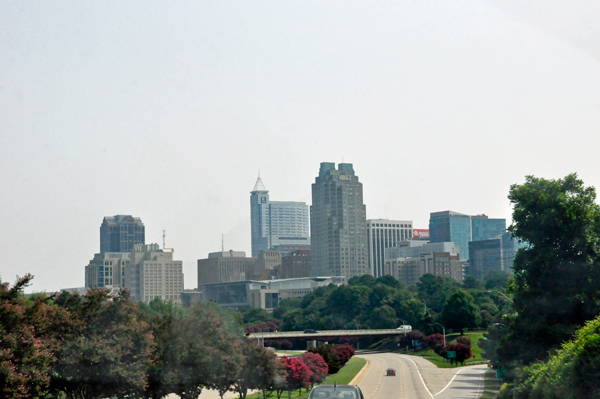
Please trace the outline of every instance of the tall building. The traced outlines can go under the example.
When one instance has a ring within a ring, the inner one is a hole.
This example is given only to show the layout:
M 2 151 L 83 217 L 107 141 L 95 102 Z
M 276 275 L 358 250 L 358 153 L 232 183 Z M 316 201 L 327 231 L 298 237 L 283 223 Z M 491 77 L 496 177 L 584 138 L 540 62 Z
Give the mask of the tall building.
M 485 215 L 481 215 L 471 216 L 451 211 L 444 211 L 442 212 L 435 212 L 430 214 L 430 236 L 431 242 L 455 242 L 460 248 L 460 256 L 461 260 L 469 259 L 469 242 L 494 238 L 506 231 L 506 219 L 490 219 Z
M 85 287 L 89 288 L 93 287 L 113 289 L 125 287 L 125 268 L 130 262 L 129 253 L 122 253 L 104 252 L 106 253 L 95 254 L 94 258 L 89 263 L 85 268 Z
M 500 238 L 493 238 L 493 239 L 473 241 L 469 242 L 469 249 L 470 257 L 469 261 L 468 274 L 477 278 L 478 279 L 483 280 L 484 278 L 490 270 L 503 270 L 502 253 L 502 242 Z
M 413 234 L 412 225 L 412 221 L 404 221 L 384 219 L 372 219 L 367 221 L 368 257 L 368 263 L 371 274 L 377 277 L 384 275 L 385 249 L 392 247 L 398 242 L 407 240 L 411 238 Z
M 516 251 L 524 245 L 514 238 L 511 233 L 506 232 L 494 238 L 485 240 L 473 241 L 469 243 L 470 254 L 468 274 L 480 279 L 484 279 L 490 270 L 501 270 L 511 272 Z
M 157 297 L 167 301 L 171 300 L 175 303 L 181 303 L 181 292 L 183 292 L 183 282 L 182 261 L 173 260 L 173 249 L 159 249 L 158 244 L 135 244 L 130 253 L 114 253 L 108 252 L 96 255 L 85 268 L 86 287 L 90 288 L 94 287 L 112 289 L 129 289 L 132 301 L 143 301 L 147 303 Z
M 140 243 L 145 244 L 145 229 L 144 225 L 139 217 L 134 217 L 130 215 L 116 215 L 111 217 L 110 216 L 104 217 L 103 221 L 100 228 L 100 253 L 112 252 L 113 253 L 127 253 L 132 251 L 134 245 Z
M 311 228 L 311 255 L 312 261 L 311 276 L 344 276 L 348 278 L 371 273 L 368 264 L 366 215 L 366 208 L 363 202 L 363 194 L 362 185 L 354 172 L 353 165 L 348 163 L 340 163 L 337 170 L 334 163 L 321 163 L 319 173 L 312 187 Z
M 182 269 L 182 261 L 174 260 L 174 251 L 171 249 L 159 249 L 159 244 L 136 244 L 129 256 L 130 261 L 125 268 L 124 279 L 124 287 L 128 289 L 131 293 L 131 299 L 134 301 L 142 301 L 148 304 L 152 300 L 156 298 L 181 304 L 181 294 L 184 290 L 184 277 Z
M 252 257 L 257 257 L 260 252 L 287 246 L 310 246 L 309 227 L 309 217 L 308 206 L 303 202 L 270 201 L 268 192 L 259 176 L 250 197 L 251 209 L 251 233 Z

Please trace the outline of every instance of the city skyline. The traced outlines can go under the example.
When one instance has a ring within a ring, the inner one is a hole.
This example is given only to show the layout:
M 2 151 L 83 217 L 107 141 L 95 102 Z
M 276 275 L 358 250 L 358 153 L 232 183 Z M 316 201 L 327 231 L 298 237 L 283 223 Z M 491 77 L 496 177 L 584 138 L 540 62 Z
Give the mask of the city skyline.
M 430 212 L 456 210 L 470 215 L 485 214 L 510 221 L 511 211 L 507 196 L 511 184 L 524 182 L 526 175 L 557 179 L 576 171 L 587 186 L 600 187 L 600 170 L 596 166 L 597 128 L 600 124 L 600 24 L 594 23 L 600 4 L 590 1 L 567 4 L 541 2 L 509 3 L 497 1 L 368 3 L 322 2 L 239 4 L 190 2 L 176 3 L 150 1 L 141 6 L 135 3 L 0 3 L 0 166 L 0 244 L 6 256 L 0 267 L 2 281 L 14 282 L 16 275 L 35 274 L 28 292 L 82 286 L 82 269 L 98 249 L 98 223 L 104 215 L 138 215 L 144 222 L 146 243 L 165 242 L 183 260 L 186 288 L 195 288 L 196 260 L 220 249 L 223 235 L 225 249 L 251 251 L 248 197 L 258 169 L 275 198 L 311 204 L 311 187 L 317 165 L 324 161 L 354 163 L 364 185 L 363 195 L 368 219 L 412 220 L 414 228 L 427 229 Z

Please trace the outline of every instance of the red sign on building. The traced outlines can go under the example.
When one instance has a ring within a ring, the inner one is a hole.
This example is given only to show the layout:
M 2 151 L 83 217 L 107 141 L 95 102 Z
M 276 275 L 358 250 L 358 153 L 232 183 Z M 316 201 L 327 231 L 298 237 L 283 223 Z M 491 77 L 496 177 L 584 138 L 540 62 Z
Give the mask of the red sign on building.
M 427 229 L 413 229 L 413 238 L 424 239 L 428 239 L 429 237 L 429 230 Z

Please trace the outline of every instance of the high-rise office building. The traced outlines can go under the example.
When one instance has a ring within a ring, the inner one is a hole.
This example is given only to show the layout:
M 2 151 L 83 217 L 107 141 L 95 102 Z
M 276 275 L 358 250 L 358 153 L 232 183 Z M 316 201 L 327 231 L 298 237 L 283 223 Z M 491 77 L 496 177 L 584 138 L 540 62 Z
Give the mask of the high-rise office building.
M 368 255 L 368 263 L 371 273 L 376 277 L 384 276 L 385 249 L 392 247 L 401 241 L 409 240 L 412 236 L 412 221 L 404 221 L 384 219 L 372 219 L 367 221 Z
M 153 299 L 157 298 L 175 303 L 181 304 L 181 294 L 184 290 L 184 277 L 182 269 L 182 261 L 174 260 L 174 253 L 173 249 L 160 249 L 158 244 L 136 244 L 129 256 L 129 263 L 125 266 L 124 281 L 124 287 L 128 289 L 131 293 L 131 299 L 134 301 L 142 301 L 147 304 Z
M 470 253 L 468 274 L 480 279 L 484 279 L 491 270 L 500 270 L 512 272 L 512 269 L 515 255 L 519 248 L 523 247 L 524 244 L 515 239 L 511 233 L 507 232 L 497 236 L 497 237 L 485 240 L 473 241 L 469 243 Z
M 308 206 L 303 202 L 270 201 L 268 192 L 259 176 L 250 197 L 251 209 L 251 234 L 252 256 L 257 257 L 260 252 L 287 247 L 299 246 L 299 248 L 306 248 L 310 245 L 309 228 L 309 217 Z
M 474 241 L 491 239 L 506 231 L 506 219 L 490 219 L 485 215 L 481 215 L 471 216 L 451 211 L 444 211 L 442 212 L 435 212 L 430 214 L 430 236 L 431 242 L 455 242 L 460 248 L 460 256 L 461 260 L 469 259 L 469 242 Z
M 348 278 L 372 273 L 368 266 L 366 220 L 366 208 L 363 202 L 363 194 L 362 185 L 354 172 L 353 165 L 348 163 L 340 163 L 337 170 L 334 163 L 321 163 L 319 174 L 312 186 L 311 229 L 311 256 L 312 260 L 311 275 L 316 276 L 344 276 Z
M 145 244 L 145 229 L 144 225 L 139 217 L 134 217 L 130 215 L 116 215 L 111 217 L 110 216 L 104 217 L 103 221 L 100 228 L 100 253 L 112 252 L 113 253 L 127 253 L 132 251 L 135 244 Z

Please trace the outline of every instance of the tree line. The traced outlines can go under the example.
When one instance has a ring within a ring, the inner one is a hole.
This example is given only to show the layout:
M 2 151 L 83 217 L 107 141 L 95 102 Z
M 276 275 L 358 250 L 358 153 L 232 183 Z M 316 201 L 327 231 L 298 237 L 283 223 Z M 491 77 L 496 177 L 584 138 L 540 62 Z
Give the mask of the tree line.
M 257 345 L 245 337 L 244 329 L 234 313 L 223 309 L 213 302 L 205 302 L 188 309 L 156 299 L 148 305 L 132 302 L 126 290 L 115 294 L 94 288 L 82 296 L 68 293 L 23 295 L 23 291 L 33 277 L 27 274 L 11 286 L 6 282 L 0 283 L 0 391 L 5 398 L 66 398 L 70 399 L 129 398 L 160 399 L 173 392 L 183 399 L 198 397 L 203 389 L 215 389 L 222 397 L 226 391 L 234 391 L 243 399 L 249 390 L 262 390 L 265 398 L 274 391 L 280 399 L 282 392 L 309 386 L 323 381 L 329 372 L 344 364 L 354 353 L 352 349 L 341 345 L 324 347 L 296 358 L 277 358 L 273 352 Z M 335 356 L 325 360 L 319 351 L 324 350 Z
M 350 278 L 347 285 L 321 287 L 301 298 L 290 298 L 282 300 L 271 315 L 262 309 L 248 308 L 240 308 L 237 317 L 244 321 L 247 332 L 276 331 L 301 331 L 305 329 L 325 330 L 354 329 L 377 329 L 396 328 L 405 323 L 427 335 L 442 331 L 441 324 L 448 330 L 486 329 L 492 318 L 507 303 L 503 297 L 510 274 L 503 271 L 491 271 L 482 282 L 469 275 L 461 285 L 451 278 L 425 274 L 416 285 L 407 286 L 390 276 L 375 277 L 368 275 Z

